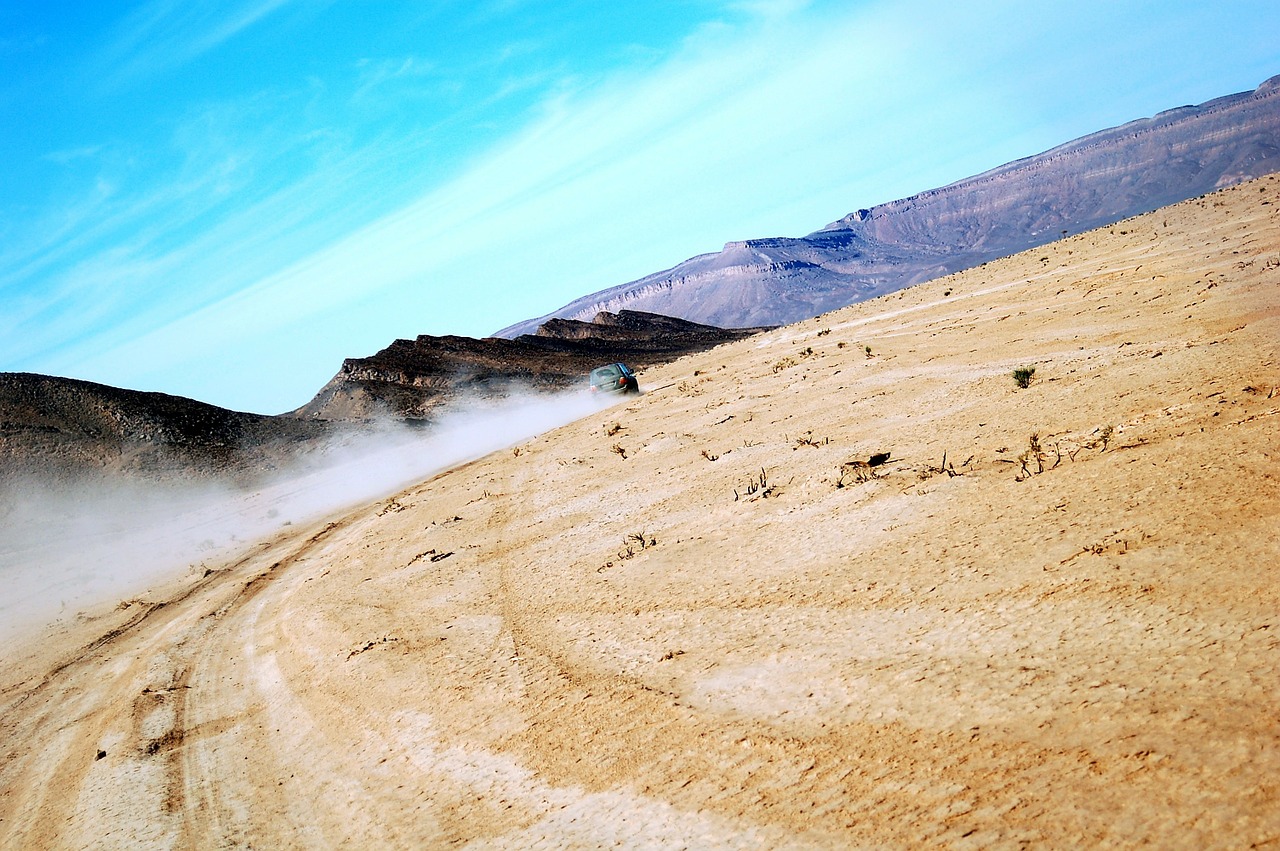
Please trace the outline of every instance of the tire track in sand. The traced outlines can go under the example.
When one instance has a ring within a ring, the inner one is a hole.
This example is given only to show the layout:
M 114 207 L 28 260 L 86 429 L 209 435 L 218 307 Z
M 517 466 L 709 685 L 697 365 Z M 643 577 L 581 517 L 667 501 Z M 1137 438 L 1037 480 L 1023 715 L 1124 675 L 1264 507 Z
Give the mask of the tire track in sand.
M 339 525 L 332 522 L 301 542 L 286 539 L 266 544 L 225 569 L 209 573 L 169 599 L 148 603 L 121 623 L 86 643 L 33 685 L 11 688 L 3 709 L 4 764 L 0 771 L 5 793 L 0 799 L 0 836 L 27 847 L 126 845 L 137 843 L 170 847 L 196 847 L 207 831 L 206 807 L 191 805 L 188 754 L 196 741 L 225 734 L 240 722 L 234 717 L 216 717 L 193 726 L 189 721 L 192 705 L 204 704 L 200 678 L 201 660 L 219 655 L 223 636 L 232 637 L 239 626 L 227 617 L 248 604 L 305 553 L 316 546 Z M 122 718 L 120 707 L 130 707 Z

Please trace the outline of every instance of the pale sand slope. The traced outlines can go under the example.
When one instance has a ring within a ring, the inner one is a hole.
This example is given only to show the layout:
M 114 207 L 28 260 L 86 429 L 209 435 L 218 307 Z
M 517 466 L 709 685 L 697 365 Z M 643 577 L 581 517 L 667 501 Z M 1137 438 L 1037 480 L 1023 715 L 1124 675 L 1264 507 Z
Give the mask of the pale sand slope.
M 1137 845 L 1241 848 L 1280 842 L 1280 367 L 1280 179 L 1272 177 L 678 362 L 642 375 L 648 394 L 314 528 L 266 544 L 244 563 L 71 628 L 10 659 L 4 669 L 0 844 L 6 847 L 848 847 Z M 894 456 L 869 482 L 840 464 L 886 450 Z M 1018 458 L 1035 432 L 1046 457 L 1024 481 Z M 1023 364 L 1038 370 L 1030 388 L 1017 390 L 1009 373 Z

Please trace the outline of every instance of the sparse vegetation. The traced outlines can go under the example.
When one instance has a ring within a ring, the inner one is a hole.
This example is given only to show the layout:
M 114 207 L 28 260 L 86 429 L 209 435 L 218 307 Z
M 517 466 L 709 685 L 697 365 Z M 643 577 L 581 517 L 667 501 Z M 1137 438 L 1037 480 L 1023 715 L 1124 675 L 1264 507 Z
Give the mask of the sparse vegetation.
M 813 356 L 817 354 L 812 347 L 808 347 L 798 352 L 797 356 L 787 356 L 780 359 L 772 365 L 772 370 L 775 374 L 789 368 L 796 366 L 800 360 Z
M 837 489 L 842 489 L 852 484 L 862 484 L 880 477 L 867 461 L 854 460 L 843 463 L 840 467 L 838 476 L 835 485 Z
M 403 505 L 394 498 L 392 497 L 382 509 L 377 512 L 377 516 L 380 517 L 392 512 L 399 512 L 405 510 L 407 506 Z
M 624 561 L 632 558 L 643 551 L 657 546 L 657 538 L 643 530 L 639 532 L 630 533 L 624 536 L 620 549 L 616 553 L 615 560 L 608 561 L 596 569 L 596 573 L 601 573 L 614 567 L 618 561 Z
M 605 434 L 610 437 L 614 436 L 626 428 L 616 421 L 605 426 Z
M 778 493 L 776 485 L 769 483 L 767 471 L 762 467 L 758 476 L 750 479 L 744 489 L 745 493 L 740 494 L 738 489 L 734 488 L 734 500 L 738 501 L 744 497 L 751 501 L 768 498 Z
M 614 444 L 611 448 L 611 450 L 625 460 L 627 457 L 626 449 L 619 444 Z
M 956 470 L 953 462 L 949 463 L 947 457 L 948 453 L 944 450 L 940 464 L 935 468 L 930 468 L 929 474 L 941 474 L 945 473 L 948 477 L 952 478 L 963 475 L 963 474 Z
M 1035 474 L 1044 473 L 1044 464 L 1045 456 L 1040 442 L 1038 433 L 1032 433 L 1029 437 L 1028 448 L 1017 457 L 1021 468 L 1016 478 L 1019 482 Z M 1033 471 L 1029 468 L 1033 462 L 1037 468 Z
M 656 538 L 645 531 L 625 535 L 622 545 L 618 553 L 619 560 L 630 559 L 640 552 L 656 546 L 657 542 Z
M 1013 370 L 1012 377 L 1016 386 L 1021 389 L 1025 389 L 1029 386 L 1036 371 L 1035 367 L 1022 366 Z
M 811 430 L 795 440 L 793 449 L 798 449 L 802 447 L 818 447 L 824 445 L 829 444 L 829 438 L 823 438 L 820 440 L 813 438 L 813 433 Z
M 1039 475 L 1046 471 L 1045 463 L 1048 458 L 1046 448 L 1041 443 L 1039 433 L 1032 433 L 1029 437 L 1027 449 L 1019 455 L 1016 461 L 1020 466 L 1019 471 L 1015 477 L 1016 481 L 1023 481 L 1034 475 Z M 1055 443 L 1048 450 L 1053 452 L 1054 457 L 1053 464 L 1047 469 L 1053 469 L 1060 465 L 1063 455 L 1060 441 Z
M 1114 435 L 1114 426 L 1109 424 L 1101 428 L 1097 437 L 1086 446 L 1086 448 L 1095 448 L 1099 447 L 1105 452 Z

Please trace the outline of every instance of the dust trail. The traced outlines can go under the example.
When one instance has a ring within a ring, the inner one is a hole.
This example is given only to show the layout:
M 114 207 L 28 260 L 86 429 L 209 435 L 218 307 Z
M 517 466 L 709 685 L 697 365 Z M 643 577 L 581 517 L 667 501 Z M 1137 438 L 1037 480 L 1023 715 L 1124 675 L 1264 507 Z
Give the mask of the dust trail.
M 149 484 L 119 479 L 54 487 L 30 479 L 8 485 L 0 495 L 0 640 L 8 639 L 96 605 L 143 594 L 148 585 L 217 564 L 282 528 L 381 497 L 449 468 L 553 429 L 601 409 L 602 403 L 584 392 L 567 394 L 514 396 L 497 401 L 472 401 L 450 406 L 431 427 L 413 428 L 390 421 L 347 432 L 250 490 L 218 482 Z

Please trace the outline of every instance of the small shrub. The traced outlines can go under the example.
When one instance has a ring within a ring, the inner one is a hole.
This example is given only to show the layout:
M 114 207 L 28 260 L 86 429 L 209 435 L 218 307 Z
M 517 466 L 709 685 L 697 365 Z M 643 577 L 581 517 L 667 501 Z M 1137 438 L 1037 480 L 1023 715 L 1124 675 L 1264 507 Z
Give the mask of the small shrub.
M 836 489 L 842 489 L 854 483 L 862 484 L 880 477 L 867 461 L 854 460 L 843 463 L 839 469 L 839 474 L 835 484 Z
M 769 483 L 767 471 L 762 467 L 759 476 L 751 478 L 745 487 L 745 494 L 740 495 L 737 489 L 734 490 L 734 500 L 737 501 L 744 496 L 750 501 L 768 498 L 778 492 L 776 486 Z
M 656 546 L 657 542 L 656 538 L 644 531 L 629 534 L 624 537 L 622 546 L 617 555 L 620 560 L 625 560 L 631 558 L 643 550 Z
M 810 430 L 794 442 L 793 449 L 798 449 L 805 446 L 812 447 L 817 447 L 829 443 L 829 438 L 815 439 L 811 430 Z
M 1012 373 L 1012 377 L 1017 387 L 1021 389 L 1027 388 L 1031 382 L 1036 371 L 1035 367 L 1024 367 L 1015 368 Z
M 1105 452 L 1110 442 L 1114 436 L 1114 426 L 1109 424 L 1101 428 L 1101 429 L 1096 439 L 1086 444 L 1086 448 L 1096 448 L 1100 447 L 1100 451 Z
M 1015 481 L 1022 481 L 1045 472 L 1044 462 L 1047 458 L 1046 452 L 1040 441 L 1040 433 L 1032 433 L 1029 437 L 1027 449 L 1017 457 L 1017 461 L 1020 465 L 1020 469 L 1015 476 Z M 1053 448 L 1056 457 L 1052 468 L 1056 468 L 1061 461 L 1061 452 L 1059 444 L 1055 444 Z M 1030 468 L 1033 463 L 1036 469 Z

